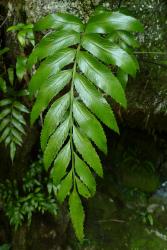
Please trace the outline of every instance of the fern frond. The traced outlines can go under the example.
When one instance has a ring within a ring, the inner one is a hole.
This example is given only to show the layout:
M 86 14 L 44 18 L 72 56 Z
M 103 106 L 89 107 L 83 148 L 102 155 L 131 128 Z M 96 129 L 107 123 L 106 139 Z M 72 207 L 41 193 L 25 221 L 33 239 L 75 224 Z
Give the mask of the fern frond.
M 17 147 L 22 145 L 22 137 L 25 133 L 25 127 L 26 123 L 24 117 L 23 118 L 23 113 L 29 113 L 29 112 L 25 105 L 24 105 L 19 102 L 9 98 L 7 98 L 0 101 L 0 142 L 4 142 L 5 146 L 9 146 L 10 150 L 10 155 L 12 162 L 14 159 Z
M 41 112 L 48 108 L 47 112 L 44 119 L 44 123 L 41 134 L 41 146 L 44 153 L 44 162 L 46 170 L 49 170 L 54 183 L 57 187 L 57 198 L 62 203 L 69 194 L 69 206 L 71 218 L 78 239 L 82 240 L 84 236 L 83 225 L 85 216 L 80 197 L 88 198 L 95 194 L 96 188 L 96 184 L 94 174 L 103 177 L 103 171 L 101 162 L 95 147 L 107 154 L 107 140 L 101 122 L 119 134 L 119 130 L 115 116 L 110 105 L 104 96 L 108 95 L 121 106 L 126 107 L 127 103 L 124 90 L 128 79 L 128 75 L 135 76 L 138 66 L 137 61 L 133 54 L 133 48 L 139 46 L 130 32 L 138 31 L 142 31 L 143 28 L 139 21 L 132 17 L 123 14 L 119 12 L 110 12 L 102 9 L 96 11 L 90 19 L 87 24 L 83 24 L 81 20 L 73 15 L 61 13 L 51 14 L 38 21 L 35 26 L 35 30 L 52 29 L 57 29 L 45 36 L 34 49 L 28 61 L 29 68 L 38 61 L 42 61 L 35 74 L 33 75 L 29 85 L 31 95 L 37 94 L 36 100 L 31 113 L 31 124 L 39 117 Z

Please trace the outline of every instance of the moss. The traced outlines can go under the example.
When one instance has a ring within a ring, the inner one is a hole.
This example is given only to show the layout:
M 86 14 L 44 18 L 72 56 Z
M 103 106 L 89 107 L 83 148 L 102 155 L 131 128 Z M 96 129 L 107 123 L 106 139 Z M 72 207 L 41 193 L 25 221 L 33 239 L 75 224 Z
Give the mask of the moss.
M 139 229 L 137 230 L 133 230 L 136 232 L 132 235 L 134 236 L 131 238 L 130 250 L 167 250 L 167 241 L 162 239 L 164 238 L 159 236 L 164 234 L 155 230 L 143 230 Z M 164 236 L 166 237 L 165 233 Z M 157 234 L 155 233 L 157 232 Z
M 151 227 L 146 224 L 142 223 L 140 216 L 137 213 L 136 209 L 132 209 L 127 207 L 118 208 L 111 202 L 109 197 L 108 197 L 102 193 L 97 193 L 95 197 L 89 201 L 87 209 L 86 236 L 83 246 L 76 243 L 72 242 L 72 249 L 77 250 L 137 250 L 167 250 L 167 238 L 165 229 L 158 229 L 155 225 Z
M 151 166 L 152 164 L 148 162 L 136 162 L 136 159 L 132 159 L 134 158 L 130 159 L 126 159 L 128 160 L 122 162 L 117 170 L 117 173 L 118 177 L 125 186 L 131 188 L 137 188 L 142 191 L 147 192 L 154 192 L 159 186 L 159 177 L 154 173 L 152 168 L 155 168 Z

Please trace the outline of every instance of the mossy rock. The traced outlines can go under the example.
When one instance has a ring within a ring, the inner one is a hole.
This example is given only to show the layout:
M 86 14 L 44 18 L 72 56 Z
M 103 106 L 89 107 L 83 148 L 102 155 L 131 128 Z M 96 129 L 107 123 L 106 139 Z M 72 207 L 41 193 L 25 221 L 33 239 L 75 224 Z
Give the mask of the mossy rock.
M 159 178 L 151 167 L 149 163 L 147 162 L 138 162 L 134 160 L 136 159 L 128 159 L 130 160 L 123 161 L 120 168 L 118 170 L 119 179 L 120 179 L 124 186 L 131 188 L 136 188 L 144 192 L 152 193 L 153 192 L 158 188 L 160 183 Z
M 131 239 L 131 245 L 129 249 L 130 250 L 167 250 L 167 241 L 155 235 L 157 234 L 153 233 L 156 232 L 163 237 L 163 234 L 155 230 L 149 232 L 149 231 L 144 230 L 139 232 L 135 232 L 137 233 Z

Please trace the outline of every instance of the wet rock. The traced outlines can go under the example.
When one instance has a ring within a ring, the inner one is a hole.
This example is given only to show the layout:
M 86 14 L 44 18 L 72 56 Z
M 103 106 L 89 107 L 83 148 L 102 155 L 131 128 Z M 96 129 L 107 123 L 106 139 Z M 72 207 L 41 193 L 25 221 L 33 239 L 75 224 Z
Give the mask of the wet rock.
M 153 213 L 157 216 L 155 217 L 158 217 L 162 215 L 166 214 L 167 208 L 167 181 L 163 183 L 162 183 L 158 190 L 150 197 L 149 202 L 149 207 L 148 205 L 147 210 L 149 213 Z
M 167 239 L 165 227 L 160 229 L 156 224 L 151 226 L 142 222 L 140 217 L 137 213 L 136 208 L 121 207 L 117 207 L 115 203 L 111 200 L 109 196 L 103 193 L 98 192 L 94 198 L 88 202 L 88 205 L 86 210 L 87 214 L 86 229 L 86 237 L 84 243 L 81 245 L 73 242 L 71 245 L 73 250 L 112 250 L 110 249 L 119 250 L 166 250 L 167 243 Z
M 160 187 L 151 198 L 150 200 L 153 204 L 154 203 L 162 205 L 167 206 L 167 181 L 163 183 L 162 183 Z
M 156 192 L 151 196 L 149 200 L 149 204 L 147 207 L 147 211 L 152 215 L 154 223 L 159 226 L 157 227 L 161 229 L 161 230 L 167 227 L 167 182 L 164 182 Z
M 13 232 L 13 237 L 12 242 L 13 250 L 19 250 L 17 249 L 26 250 L 30 250 L 28 249 L 35 250 L 39 249 L 42 250 L 66 250 L 67 246 L 67 236 L 66 232 L 69 220 L 68 215 L 62 215 L 62 214 L 55 218 L 53 216 L 45 214 L 44 216 L 37 214 L 33 216 L 32 224 L 28 228 L 27 224 L 23 224 L 17 231 Z

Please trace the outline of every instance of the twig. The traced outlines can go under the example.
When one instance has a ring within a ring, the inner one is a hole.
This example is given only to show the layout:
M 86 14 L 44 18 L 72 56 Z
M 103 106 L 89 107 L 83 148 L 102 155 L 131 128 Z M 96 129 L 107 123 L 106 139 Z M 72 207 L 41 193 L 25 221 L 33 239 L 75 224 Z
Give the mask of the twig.
M 159 52 L 149 51 L 151 52 L 147 51 L 143 51 L 145 52 L 139 51 L 134 51 L 135 54 L 160 54 L 167 55 L 167 52 Z
M 146 63 L 154 64 L 155 65 L 160 66 L 166 69 L 167 69 L 167 65 L 162 64 L 154 61 L 145 60 L 143 59 L 139 59 L 142 61 Z
M 1 23 L 0 27 L 1 29 L 6 22 L 8 18 L 8 16 L 6 16 L 6 17 L 2 23 Z
M 98 223 L 108 222 L 111 221 L 112 222 L 125 223 L 127 221 L 116 219 L 108 219 L 106 220 L 98 220 Z

